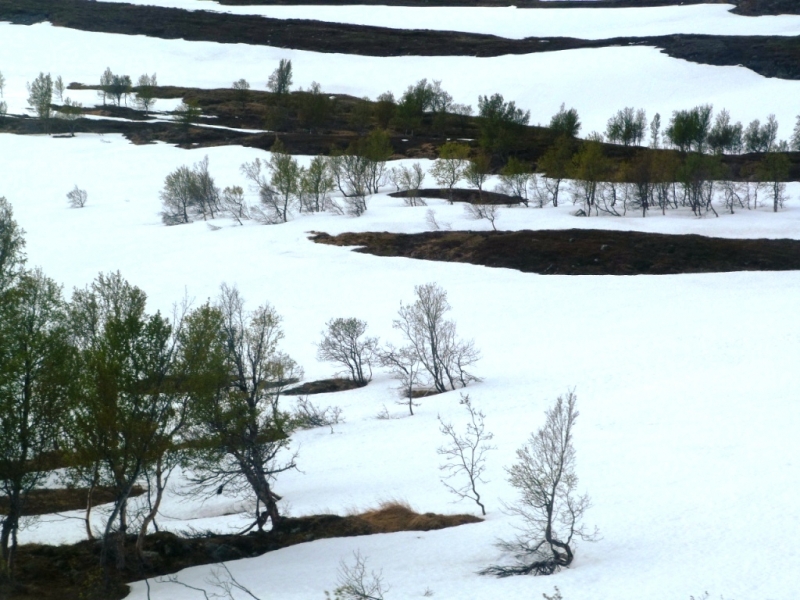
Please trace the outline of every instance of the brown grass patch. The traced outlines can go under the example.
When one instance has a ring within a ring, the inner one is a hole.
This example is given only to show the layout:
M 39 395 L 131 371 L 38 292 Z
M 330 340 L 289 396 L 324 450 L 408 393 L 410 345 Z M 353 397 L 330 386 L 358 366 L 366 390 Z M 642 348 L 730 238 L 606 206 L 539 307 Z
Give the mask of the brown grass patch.
M 418 514 L 407 503 L 399 501 L 388 501 L 380 504 L 378 508 L 356 515 L 372 526 L 375 533 L 387 533 L 403 531 L 423 531 L 436 530 L 471 523 L 482 522 L 480 518 L 470 515 L 463 514 L 455 515 L 444 515 L 432 513 Z
M 121 572 L 109 571 L 109 588 L 103 588 L 103 574 L 99 566 L 101 543 L 97 541 L 85 541 L 71 545 L 54 546 L 33 544 L 20 546 L 18 556 L 17 581 L 14 586 L 0 586 L 0 599 L 5 600 L 119 600 L 128 594 L 127 582 L 166 575 L 189 567 L 256 556 L 293 545 L 319 539 L 356 536 L 403 531 L 427 531 L 483 521 L 472 515 L 439 515 L 432 513 L 419 514 L 402 502 L 393 501 L 381 504 L 378 508 L 361 513 L 344 516 L 326 514 L 284 519 L 279 530 L 266 532 L 252 532 L 246 535 L 200 535 L 188 538 L 165 532 L 148 535 L 145 548 L 147 554 L 146 563 L 139 562 L 134 550 L 135 536 L 129 536 L 126 543 L 127 569 Z

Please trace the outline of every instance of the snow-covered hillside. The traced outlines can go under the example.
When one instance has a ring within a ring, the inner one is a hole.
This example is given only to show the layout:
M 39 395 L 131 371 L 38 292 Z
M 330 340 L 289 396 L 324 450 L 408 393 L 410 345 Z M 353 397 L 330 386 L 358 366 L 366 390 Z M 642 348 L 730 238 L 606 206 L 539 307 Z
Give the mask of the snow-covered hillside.
M 469 265 L 371 256 L 308 241 L 309 231 L 425 231 L 427 209 L 456 229 L 486 229 L 486 223 L 467 220 L 462 207 L 431 200 L 428 207 L 411 208 L 385 194 L 374 195 L 365 216 L 303 215 L 281 226 L 237 225 L 226 219 L 165 228 L 160 222 L 158 194 L 169 171 L 207 156 L 218 186 L 246 185 L 239 165 L 267 153 L 237 146 L 187 151 L 162 144 L 134 146 L 118 135 L 80 135 L 72 139 L 0 134 L 0 195 L 9 199 L 26 234 L 28 261 L 70 289 L 88 284 L 99 272 L 117 271 L 148 293 L 150 309 L 166 311 L 185 294 L 199 302 L 216 295 L 221 282 L 237 285 L 252 308 L 268 300 L 284 318 L 284 349 L 304 367 L 308 381 L 332 376 L 335 367 L 317 362 L 315 343 L 329 318 L 356 316 L 369 322 L 369 333 L 396 343 L 401 339 L 391 325 L 401 301 L 410 302 L 415 284 L 436 282 L 445 289 L 461 336 L 474 339 L 483 356 L 476 371 L 483 380 L 467 389 L 495 436 L 484 489 L 489 514 L 485 522 L 450 529 L 315 541 L 228 564 L 232 573 L 262 599 L 318 600 L 335 587 L 338 564 L 358 549 L 391 587 L 385 600 L 432 597 L 443 600 L 530 599 L 559 587 L 565 600 L 684 600 L 704 593 L 736 600 L 793 600 L 799 587 L 800 485 L 800 325 L 800 272 L 762 272 L 636 277 L 543 276 Z M 46 25 L 16 26 L 0 23 L 0 69 L 7 78 L 5 97 L 13 114 L 25 110 L 25 84 L 42 71 L 93 84 L 107 66 L 132 76 L 156 70 L 160 84 L 224 88 L 242 76 L 260 87 L 281 57 L 293 60 L 296 86 L 319 81 L 325 91 L 373 97 L 390 88 L 397 93 L 419 78 L 439 79 L 458 102 L 475 103 L 478 94 L 501 93 L 532 112 L 532 121 L 546 122 L 562 102 L 578 109 L 586 131 L 604 128 L 608 116 L 623 106 L 645 107 L 650 115 L 710 102 L 744 121 L 776 113 L 786 138 L 796 113 L 800 82 L 764 78 L 742 68 L 701 66 L 669 58 L 649 47 L 611 48 L 480 59 L 472 57 L 372 58 L 80 32 Z M 341 406 L 346 421 L 333 429 L 304 430 L 292 437 L 300 470 L 281 474 L 275 486 L 287 514 L 345 513 L 399 498 L 421 511 L 478 513 L 470 503 L 456 503 L 439 481 L 438 415 L 461 426 L 465 420 L 457 391 L 423 399 L 413 418 L 396 405 L 396 384 L 381 370 L 366 388 L 314 397 L 316 403 Z M 600 528 L 601 541 L 579 545 L 574 566 L 551 577 L 484 578 L 475 572 L 502 557 L 492 543 L 513 533 L 515 521 L 501 506 L 516 499 L 504 470 L 529 434 L 539 428 L 554 398 L 575 388 L 581 413 L 575 433 L 578 475 L 594 501 L 585 521 Z M 786 209 L 774 215 L 768 208 L 700 220 L 680 210 L 668 216 L 582 219 L 572 216 L 574 207 L 501 209 L 499 229 L 602 228 L 731 237 L 800 238 L 800 184 L 793 183 Z M 233 498 L 181 498 L 177 480 L 165 499 L 158 524 L 166 530 L 241 530 L 252 505 Z M 21 542 L 67 543 L 84 538 L 83 524 L 71 513 L 43 519 L 21 533 Z M 199 593 L 170 583 L 134 584 L 130 599 L 192 600 Z M 541 27 L 582 36 L 594 12 L 555 11 Z M 698 26 L 740 22 L 718 5 L 698 8 Z M 610 31 L 643 30 L 637 11 L 619 11 Z M 211 566 L 179 572 L 180 581 L 206 588 Z M 89 192 L 86 208 L 68 209 L 65 195 L 75 184 Z M 679 24 L 658 17 L 664 31 L 692 20 L 688 8 L 675 9 Z M 498 27 L 522 10 L 496 9 Z M 384 406 L 398 419 L 375 419 Z M 523 24 L 505 35 L 523 35 Z

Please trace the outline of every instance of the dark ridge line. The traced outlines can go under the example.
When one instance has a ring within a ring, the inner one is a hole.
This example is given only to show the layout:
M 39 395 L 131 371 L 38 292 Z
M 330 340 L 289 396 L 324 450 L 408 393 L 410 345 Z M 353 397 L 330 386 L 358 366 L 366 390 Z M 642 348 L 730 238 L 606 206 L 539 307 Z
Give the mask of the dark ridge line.
M 54 25 L 87 31 L 225 43 L 242 43 L 308 51 L 381 57 L 400 56 L 463 56 L 492 57 L 511 54 L 517 55 L 551 51 L 633 45 L 655 46 L 672 57 L 715 66 L 744 66 L 764 76 L 800 80 L 800 37 L 760 36 L 720 36 L 685 34 L 661 36 L 612 38 L 601 40 L 587 40 L 567 37 L 508 39 L 492 35 L 424 30 L 405 30 L 294 19 L 286 20 L 247 15 L 240 15 L 80 0 L 0 0 L 0 20 L 27 25 L 48 21 Z
M 753 16 L 791 14 L 800 14 L 800 4 L 795 0 L 686 0 L 595 0 L 591 2 L 526 0 L 477 0 L 473 2 L 466 0 L 216 0 L 220 5 L 237 6 L 270 6 L 293 5 L 337 6 L 342 5 L 383 5 L 413 7 L 514 7 L 526 9 L 577 8 L 637 8 L 705 4 L 738 4 L 731 12 L 744 16 Z

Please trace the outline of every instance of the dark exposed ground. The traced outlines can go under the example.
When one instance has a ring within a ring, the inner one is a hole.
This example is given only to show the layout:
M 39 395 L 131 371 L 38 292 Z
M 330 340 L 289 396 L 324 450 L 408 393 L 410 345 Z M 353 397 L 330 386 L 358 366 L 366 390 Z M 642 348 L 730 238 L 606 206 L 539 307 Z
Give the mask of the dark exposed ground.
M 449 6 L 457 7 L 466 6 L 481 6 L 498 7 L 515 6 L 519 8 L 605 8 L 652 7 L 676 5 L 709 4 L 717 3 L 738 4 L 733 12 L 750 16 L 773 14 L 800 14 L 800 4 L 795 0 L 687 0 L 594 0 L 590 6 L 572 1 L 512 0 L 478 0 L 474 1 L 464 0 L 216 0 L 219 4 L 241 6 L 264 5 L 383 5 L 420 7 Z
M 418 514 L 402 504 L 386 504 L 373 511 L 351 516 L 319 515 L 297 518 L 284 518 L 281 530 L 244 535 L 196 535 L 192 537 L 181 537 L 165 532 L 148 535 L 145 547 L 147 563 L 143 564 L 136 558 L 134 551 L 135 536 L 128 537 L 126 551 L 128 568 L 121 573 L 111 570 L 111 589 L 102 587 L 103 573 L 99 566 L 100 542 L 86 541 L 77 544 L 60 546 L 34 545 L 21 546 L 18 555 L 17 585 L 14 589 L 0 586 L 0 599 L 9 600 L 117 600 L 128 594 L 125 583 L 173 573 L 188 567 L 256 556 L 285 547 L 318 539 L 364 535 L 402 531 L 425 531 L 481 522 L 479 518 L 469 515 L 437 515 L 432 513 Z
M 514 40 L 488 35 L 420 30 L 405 30 L 303 20 L 285 20 L 156 7 L 77 0 L 0 0 L 0 19 L 22 24 L 50 21 L 55 25 L 89 31 L 149 36 L 158 38 L 263 45 L 320 52 L 332 52 L 374 56 L 435 56 L 466 55 L 487 57 L 511 54 L 526 54 L 547 51 L 629 45 L 645 45 L 659 47 L 670 56 L 710 65 L 743 65 L 765 76 L 800 80 L 800 37 L 725 36 L 682 35 L 594 40 L 567 38 L 530 38 Z
M 73 510 L 85 509 L 88 502 L 88 488 L 70 488 L 68 489 L 35 489 L 30 492 L 23 511 L 24 516 L 40 515 Z M 113 491 L 109 488 L 97 487 L 92 491 L 92 507 L 113 501 L 114 497 Z M 0 515 L 7 514 L 8 506 L 8 498 L 0 495 Z M 144 494 L 144 489 L 136 485 L 131 492 L 131 498 Z
M 362 386 L 350 379 L 338 378 L 319 380 L 305 383 L 297 387 L 286 390 L 283 394 L 286 395 L 296 395 L 296 396 L 345 391 L 358 388 Z
M 126 107 L 107 106 L 86 107 L 84 112 L 100 117 L 122 117 L 132 121 L 79 119 L 75 131 L 87 133 L 121 133 L 137 145 L 159 141 L 197 149 L 221 145 L 239 145 L 267 150 L 271 148 L 278 135 L 289 154 L 328 155 L 333 147 L 342 150 L 364 133 L 353 126 L 350 119 L 353 112 L 364 100 L 344 95 L 333 95 L 329 114 L 323 124 L 311 130 L 303 123 L 301 116 L 305 92 L 294 92 L 279 104 L 271 93 L 251 90 L 246 102 L 237 101 L 233 89 L 201 89 L 164 86 L 157 88 L 157 98 L 182 98 L 187 101 L 196 101 L 208 118 L 201 118 L 199 122 L 231 128 L 219 129 L 191 126 L 186 129 L 173 122 L 147 122 L 142 112 Z M 449 138 L 476 139 L 480 136 L 477 118 L 459 119 L 451 114 L 442 129 L 433 128 L 427 115 L 417 135 L 412 136 L 390 131 L 390 140 L 395 158 L 436 158 L 440 146 Z M 554 142 L 554 135 L 549 129 L 531 125 L 521 130 L 514 141 L 513 156 L 533 166 Z M 41 134 L 44 130 L 40 120 L 25 116 L 0 120 L 0 132 L 20 134 Z M 740 179 L 742 174 L 763 159 L 761 155 L 725 155 L 721 160 L 728 168 L 731 179 Z M 630 161 L 637 153 L 654 151 L 649 149 L 629 147 L 616 144 L 603 144 L 604 154 L 614 162 Z M 279 132 L 253 134 L 236 129 L 270 129 L 270 111 L 283 110 L 288 115 Z M 67 124 L 59 119 L 51 119 L 51 130 L 65 146 L 69 144 Z M 786 153 L 791 163 L 787 181 L 800 180 L 800 152 Z M 491 167 L 495 172 L 504 165 L 501 157 L 495 155 Z M 95 89 L 91 86 L 72 83 L 69 89 Z M 380 127 L 374 120 L 366 129 Z M 477 152 L 477 142 L 469 143 Z M 438 190 L 433 190 L 434 197 L 440 197 Z M 672 152 L 667 149 L 654 152 Z
M 382 256 L 397 256 L 430 260 L 467 263 L 492 267 L 509 268 L 531 273 L 569 275 L 615 275 L 705 273 L 759 270 L 800 270 L 800 241 L 759 239 L 751 240 L 711 238 L 697 235 L 677 235 L 616 231 L 571 229 L 556 231 L 549 230 L 504 232 L 440 231 L 415 234 L 375 233 L 346 233 L 334 236 L 320 232 L 311 238 L 315 242 L 343 246 L 359 246 L 355 251 Z

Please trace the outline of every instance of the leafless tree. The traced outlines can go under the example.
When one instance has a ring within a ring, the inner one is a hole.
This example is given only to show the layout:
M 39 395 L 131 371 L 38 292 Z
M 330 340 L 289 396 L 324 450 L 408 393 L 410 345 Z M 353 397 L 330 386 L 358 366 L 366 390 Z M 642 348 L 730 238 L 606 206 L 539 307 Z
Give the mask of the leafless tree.
M 451 223 L 447 222 L 439 222 L 436 217 L 436 212 L 432 209 L 428 209 L 426 212 L 426 223 L 431 229 L 435 231 L 442 230 L 451 230 Z
M 298 428 L 307 429 L 322 427 L 329 427 L 333 434 L 333 425 L 344 422 L 342 415 L 342 409 L 337 406 L 329 406 L 323 409 L 319 406 L 314 404 L 307 396 L 298 397 L 292 417 Z
M 332 319 L 326 323 L 326 330 L 322 332 L 323 338 L 317 346 L 318 350 L 317 355 L 318 360 L 337 363 L 345 368 L 340 372 L 347 374 L 353 382 L 361 386 L 365 385 L 372 379 L 372 364 L 377 359 L 378 345 L 378 339 L 373 337 L 364 337 L 367 327 L 367 322 L 353 317 Z
M 413 164 L 410 168 L 404 167 L 400 167 L 396 174 L 397 180 L 397 184 L 406 194 L 404 198 L 405 204 L 409 206 L 426 206 L 425 201 L 420 197 L 419 192 L 420 188 L 425 177 L 425 173 L 418 162 Z
M 464 206 L 467 216 L 474 220 L 486 220 L 490 222 L 492 229 L 496 231 L 495 221 L 499 218 L 500 212 L 498 205 L 494 204 L 471 203 L 467 202 Z
M 222 211 L 228 214 L 240 224 L 238 225 L 243 225 L 243 220 L 247 220 L 251 218 L 250 212 L 250 208 L 245 199 L 243 189 L 239 186 L 232 186 L 224 189 L 220 198 Z
M 354 554 L 354 562 L 352 566 L 343 561 L 339 565 L 338 584 L 332 596 L 326 591 L 326 598 L 336 600 L 383 600 L 383 595 L 389 588 L 383 583 L 382 574 L 374 571 L 367 573 L 366 563 L 368 559 L 362 555 L 357 550 Z
M 381 366 L 389 368 L 394 379 L 400 383 L 400 391 L 402 395 L 402 404 L 407 405 L 410 416 L 414 415 L 414 406 L 418 406 L 414 401 L 414 391 L 425 382 L 420 374 L 423 367 L 415 350 L 409 346 L 397 348 L 389 344 L 381 352 L 379 357 Z
M 457 338 L 455 322 L 446 319 L 445 315 L 451 308 L 447 300 L 447 292 L 435 283 L 415 286 L 416 302 L 406 305 L 402 304 L 398 312 L 399 318 L 394 321 L 393 326 L 402 332 L 408 343 L 408 347 L 416 356 L 429 376 L 431 386 L 439 393 L 465 386 L 479 379 L 465 370 L 479 359 L 479 353 L 472 341 L 462 341 Z
M 155 579 L 156 583 L 171 583 L 187 589 L 199 592 L 205 600 L 235 600 L 241 595 L 234 595 L 237 591 L 254 600 L 261 600 L 254 593 L 235 578 L 225 563 L 220 563 L 211 568 L 211 574 L 205 580 L 210 589 L 190 585 L 179 580 L 177 575 L 171 575 Z M 150 583 L 146 580 L 149 599 Z
M 158 85 L 156 73 L 149 75 L 145 73 L 138 78 L 134 101 L 137 107 L 144 111 L 146 117 L 150 110 L 156 102 L 155 94 Z
M 77 184 L 66 196 L 69 202 L 70 208 L 81 208 L 85 206 L 87 201 L 88 195 L 86 191 L 79 188 L 78 188 Z
M 458 432 L 452 423 L 446 423 L 439 415 L 440 431 L 447 439 L 447 443 L 437 449 L 438 454 L 444 457 L 446 462 L 439 467 L 445 474 L 442 478 L 442 482 L 449 491 L 460 498 L 473 500 L 481 509 L 483 515 L 486 515 L 486 508 L 477 489 L 478 483 L 486 483 L 482 478 L 485 467 L 486 453 L 496 447 L 488 444 L 494 438 L 491 432 L 486 431 L 484 421 L 485 415 L 472 404 L 469 396 L 462 393 L 460 403 L 468 411 L 469 419 L 464 434 Z M 466 478 L 465 482 L 454 485 L 451 480 L 460 477 Z
M 548 575 L 570 566 L 574 558 L 574 547 L 576 538 L 591 542 L 598 538 L 597 530 L 590 532 L 581 522 L 584 514 L 591 504 L 588 495 L 577 495 L 578 480 L 575 470 L 575 452 L 573 444 L 573 428 L 579 414 L 576 408 L 577 398 L 573 390 L 564 397 L 560 395 L 552 408 L 546 411 L 546 422 L 517 452 L 517 462 L 507 469 L 510 484 L 521 492 L 518 502 L 506 507 L 511 513 L 522 518 L 523 524 L 515 540 L 499 542 L 499 547 L 515 556 L 515 565 L 493 565 L 480 572 L 501 577 L 524 574 Z

